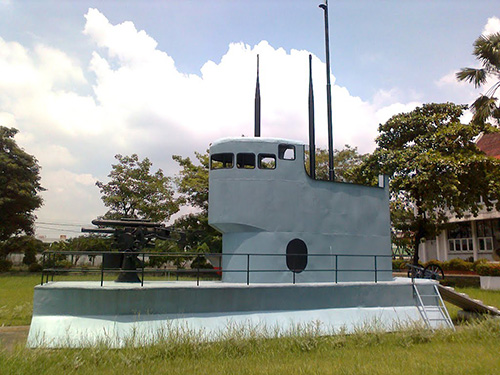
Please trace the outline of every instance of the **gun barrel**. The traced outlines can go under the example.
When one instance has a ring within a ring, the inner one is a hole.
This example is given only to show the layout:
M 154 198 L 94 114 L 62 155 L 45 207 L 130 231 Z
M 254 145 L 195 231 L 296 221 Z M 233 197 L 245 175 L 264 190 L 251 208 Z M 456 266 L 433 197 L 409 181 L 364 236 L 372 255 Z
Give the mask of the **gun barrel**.
M 97 233 L 110 234 L 114 234 L 115 232 L 115 230 L 111 228 L 81 228 L 81 232 L 86 233 Z
M 163 227 L 163 223 L 154 222 L 143 220 L 138 219 L 114 220 L 98 219 L 94 219 L 96 220 L 92 220 L 92 224 L 97 226 L 120 227 L 141 227 L 154 228 Z

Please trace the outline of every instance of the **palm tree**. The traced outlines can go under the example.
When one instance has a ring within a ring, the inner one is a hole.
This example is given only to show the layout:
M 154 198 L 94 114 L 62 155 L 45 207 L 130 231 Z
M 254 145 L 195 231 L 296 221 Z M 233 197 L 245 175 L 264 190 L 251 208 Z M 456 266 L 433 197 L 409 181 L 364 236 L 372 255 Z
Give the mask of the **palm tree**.
M 490 118 L 494 120 L 497 126 L 500 126 L 500 109 L 497 103 L 498 99 L 494 96 L 496 91 L 500 86 L 500 32 L 488 35 L 481 35 L 474 43 L 474 49 L 473 53 L 483 66 L 479 69 L 473 68 L 463 68 L 456 74 L 457 80 L 473 83 L 477 89 L 487 83 L 488 79 L 492 78 L 498 80 L 495 84 L 489 88 L 485 94 L 481 94 L 470 107 L 474 115 L 472 121 L 476 123 L 483 124 Z

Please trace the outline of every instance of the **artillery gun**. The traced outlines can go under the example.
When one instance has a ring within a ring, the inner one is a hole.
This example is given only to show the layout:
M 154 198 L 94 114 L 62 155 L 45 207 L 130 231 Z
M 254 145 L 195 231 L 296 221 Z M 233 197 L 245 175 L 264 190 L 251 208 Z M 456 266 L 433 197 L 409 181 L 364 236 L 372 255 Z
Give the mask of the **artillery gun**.
M 108 269 L 122 269 L 116 282 L 142 282 L 136 272 L 139 262 L 138 255 L 144 248 L 153 246 L 152 242 L 156 239 L 164 240 L 169 239 L 172 229 L 160 223 L 149 220 L 139 219 L 122 218 L 118 220 L 96 219 L 91 222 L 98 228 L 82 228 L 81 231 L 86 233 L 109 234 L 113 236 L 118 253 L 107 253 L 103 254 L 103 268 Z

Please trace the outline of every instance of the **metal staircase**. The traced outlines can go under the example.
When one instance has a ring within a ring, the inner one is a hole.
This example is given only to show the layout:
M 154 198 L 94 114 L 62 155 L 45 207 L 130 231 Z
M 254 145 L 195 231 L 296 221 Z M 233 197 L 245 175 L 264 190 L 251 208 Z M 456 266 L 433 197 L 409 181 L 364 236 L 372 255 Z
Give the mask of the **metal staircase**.
M 455 329 L 450 317 L 439 292 L 437 285 L 433 285 L 434 294 L 421 294 L 418 288 L 418 284 L 413 283 L 413 289 L 417 304 L 417 307 L 427 327 L 431 329 L 442 328 L 448 328 Z

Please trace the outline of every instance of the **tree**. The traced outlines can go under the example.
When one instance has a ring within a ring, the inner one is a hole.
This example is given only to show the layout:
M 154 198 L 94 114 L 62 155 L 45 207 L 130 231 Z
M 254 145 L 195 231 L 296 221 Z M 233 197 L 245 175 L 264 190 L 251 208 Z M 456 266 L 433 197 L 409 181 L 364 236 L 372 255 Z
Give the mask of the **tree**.
M 105 215 L 106 218 L 128 218 L 149 219 L 160 222 L 166 221 L 179 210 L 179 203 L 173 198 L 174 193 L 171 178 L 164 175 L 161 169 L 152 174 L 151 170 L 152 164 L 148 158 L 140 161 L 137 155 L 123 156 L 118 154 L 115 157 L 120 163 L 112 165 L 112 170 L 108 176 L 111 180 L 106 184 L 99 181 L 95 183 L 100 189 L 105 206 L 110 208 Z
M 43 242 L 31 236 L 25 235 L 20 236 L 13 236 L 8 239 L 4 241 L 0 244 L 0 258 L 5 258 L 8 254 L 13 253 L 24 253 L 23 262 L 24 264 L 29 265 L 36 262 L 36 254 L 41 252 L 45 250 L 45 246 Z
M 379 126 L 379 135 L 376 140 L 377 148 L 356 171 L 358 182 L 373 182 L 377 175 L 382 173 L 391 176 L 390 188 L 392 202 L 397 201 L 400 209 L 391 219 L 400 221 L 392 224 L 400 225 L 413 233 L 414 263 L 418 262 L 418 248 L 422 239 L 433 235 L 442 228 L 451 213 L 462 218 L 467 212 L 475 216 L 483 206 L 479 201 L 482 195 L 486 209 L 500 209 L 500 161 L 486 156 L 476 146 L 474 141 L 481 131 L 490 130 L 487 126 L 474 123 L 467 125 L 460 123 L 460 118 L 466 106 L 456 105 L 451 103 L 439 104 L 431 103 L 418 107 L 411 112 L 395 115 L 384 124 Z M 408 210 L 413 211 L 414 215 L 408 215 Z
M 195 252 L 208 247 L 211 252 L 222 252 L 222 235 L 208 224 L 208 201 L 209 179 L 209 154 L 207 149 L 205 154 L 196 152 L 195 154 L 199 164 L 194 164 L 189 157 L 183 158 L 175 154 L 173 158 L 182 168 L 175 180 L 178 190 L 181 195 L 178 201 L 180 204 L 189 205 L 199 210 L 199 212 L 186 215 L 176 220 L 174 226 L 185 234 L 186 246 Z
M 366 158 L 368 154 L 359 154 L 357 148 L 347 145 L 341 150 L 334 149 L 334 158 L 335 180 L 341 182 L 352 182 L 355 177 L 353 174 L 354 169 L 361 164 Z M 315 160 L 316 164 L 316 179 L 321 180 L 329 180 L 329 159 L 328 150 L 319 148 L 316 151 L 316 156 Z M 309 169 L 309 153 L 306 151 L 305 165 L 307 173 L 310 174 Z
M 484 123 L 491 117 L 496 123 L 496 125 L 500 125 L 500 109 L 498 105 L 498 99 L 494 96 L 497 90 L 500 86 L 500 33 L 496 33 L 487 36 L 482 34 L 474 43 L 474 49 L 473 54 L 482 64 L 482 68 L 463 68 L 456 74 L 457 80 L 473 83 L 476 88 L 483 86 L 493 77 L 496 81 L 485 94 L 481 94 L 474 102 L 471 107 L 473 114 L 473 122 Z
M 42 198 L 37 194 L 45 190 L 40 184 L 40 168 L 35 158 L 27 153 L 18 146 L 13 138 L 18 133 L 17 129 L 0 126 L 0 241 L 4 241 L 8 239 L 12 236 L 24 233 L 31 236 L 34 232 L 34 222 L 36 217 L 32 212 L 41 206 L 43 202 Z
M 95 252 L 112 251 L 113 239 L 106 236 L 95 234 L 88 235 L 80 236 L 68 239 L 67 241 L 63 242 L 66 245 L 62 245 L 63 249 L 61 250 L 65 251 L 86 252 L 86 253 Z M 75 266 L 80 258 L 80 255 L 71 255 L 72 262 Z M 92 263 L 94 262 L 95 256 L 89 255 L 89 257 Z

